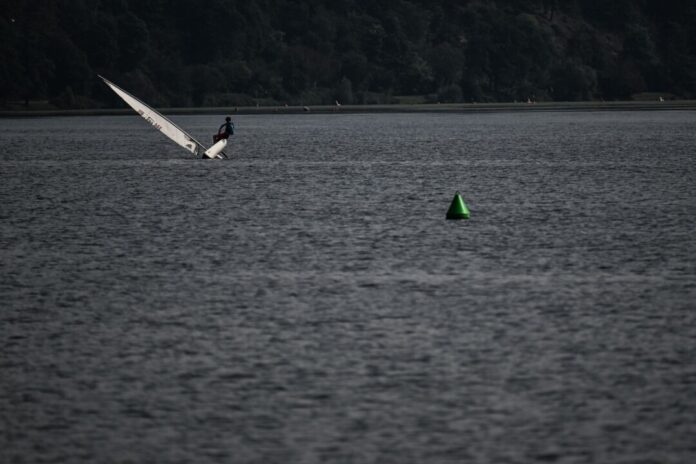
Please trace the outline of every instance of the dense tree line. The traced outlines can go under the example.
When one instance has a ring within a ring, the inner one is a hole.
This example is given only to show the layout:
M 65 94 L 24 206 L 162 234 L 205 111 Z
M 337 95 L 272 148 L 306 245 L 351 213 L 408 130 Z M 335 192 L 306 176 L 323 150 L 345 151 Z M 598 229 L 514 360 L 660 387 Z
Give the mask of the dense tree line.
M 394 96 L 415 95 L 442 102 L 479 101 L 625 99 L 642 92 L 659 92 L 687 98 L 696 96 L 696 1 L 687 0 L 243 0 L 3 0 L 0 16 L 0 106 L 43 99 L 62 108 L 113 106 L 118 103 L 95 76 L 103 74 L 152 104 L 160 107 L 274 104 L 372 103 L 393 101 Z

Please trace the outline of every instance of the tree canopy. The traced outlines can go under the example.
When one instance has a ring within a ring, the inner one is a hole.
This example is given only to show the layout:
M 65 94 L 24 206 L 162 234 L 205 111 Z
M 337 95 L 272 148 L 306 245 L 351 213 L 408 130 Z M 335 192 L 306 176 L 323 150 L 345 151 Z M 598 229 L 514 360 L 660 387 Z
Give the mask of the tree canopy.
M 43 99 L 60 108 L 112 107 L 120 104 L 95 76 L 102 74 L 159 107 L 276 104 L 376 103 L 393 101 L 395 96 L 417 95 L 428 101 L 461 102 L 552 100 L 626 99 L 643 92 L 660 92 L 684 98 L 696 97 L 696 3 L 690 0 L 460 0 L 115 0 L 5 0 L 0 15 L 0 106 Z

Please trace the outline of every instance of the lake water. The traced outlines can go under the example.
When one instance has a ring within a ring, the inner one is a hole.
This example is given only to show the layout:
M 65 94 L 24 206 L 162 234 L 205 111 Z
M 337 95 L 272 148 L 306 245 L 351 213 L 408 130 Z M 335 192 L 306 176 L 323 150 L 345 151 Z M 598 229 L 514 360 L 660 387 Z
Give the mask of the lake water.
M 657 112 L 571 112 L 468 114 L 264 115 L 236 116 L 229 161 L 194 160 L 137 116 L 0 120 L 0 462 L 469 463 L 696 463 L 696 111 Z M 222 115 L 173 117 L 199 139 L 207 142 L 222 121 Z M 456 190 L 460 190 L 472 213 L 469 221 L 445 221 L 445 213 Z

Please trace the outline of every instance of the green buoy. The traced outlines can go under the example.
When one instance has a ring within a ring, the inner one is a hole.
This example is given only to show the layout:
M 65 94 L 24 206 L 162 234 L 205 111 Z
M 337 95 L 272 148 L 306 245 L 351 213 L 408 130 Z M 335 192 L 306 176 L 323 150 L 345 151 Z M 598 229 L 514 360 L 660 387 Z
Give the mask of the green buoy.
M 448 219 L 468 219 L 470 215 L 469 211 L 461 196 L 459 191 L 457 191 L 447 212 L 446 217 Z

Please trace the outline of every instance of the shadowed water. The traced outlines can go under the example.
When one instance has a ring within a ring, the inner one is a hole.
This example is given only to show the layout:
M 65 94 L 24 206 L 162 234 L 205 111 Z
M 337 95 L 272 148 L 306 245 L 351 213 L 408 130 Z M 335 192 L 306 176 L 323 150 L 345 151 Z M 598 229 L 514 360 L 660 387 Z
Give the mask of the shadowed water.
M 686 463 L 696 459 L 696 112 L 671 112 L 238 116 L 228 162 L 194 160 L 138 117 L 0 119 L 0 462 L 471 463 L 509 462 Z M 179 116 L 175 121 L 206 143 L 223 117 Z M 472 213 L 470 221 L 445 221 L 445 213 L 455 191 L 460 190 Z

